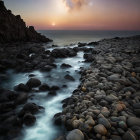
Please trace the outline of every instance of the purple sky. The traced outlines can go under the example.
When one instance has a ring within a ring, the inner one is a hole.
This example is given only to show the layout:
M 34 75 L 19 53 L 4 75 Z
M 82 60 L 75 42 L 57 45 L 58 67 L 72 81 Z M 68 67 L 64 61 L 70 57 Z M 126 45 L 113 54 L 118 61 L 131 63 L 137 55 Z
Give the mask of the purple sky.
M 83 30 L 87 29 L 94 30 L 140 30 L 140 0 L 4 0 L 5 4 L 8 9 L 11 9 L 14 14 L 20 14 L 25 21 L 26 21 L 27 25 L 33 25 L 38 29 L 78 29 Z

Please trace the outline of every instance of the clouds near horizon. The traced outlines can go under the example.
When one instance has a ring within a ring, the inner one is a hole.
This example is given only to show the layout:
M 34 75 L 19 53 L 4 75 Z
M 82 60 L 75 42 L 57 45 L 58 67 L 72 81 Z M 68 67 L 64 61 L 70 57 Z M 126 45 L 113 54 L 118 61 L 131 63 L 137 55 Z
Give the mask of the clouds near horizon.
M 83 6 L 88 4 L 90 0 L 63 0 L 67 7 L 71 10 L 75 9 L 79 9 Z

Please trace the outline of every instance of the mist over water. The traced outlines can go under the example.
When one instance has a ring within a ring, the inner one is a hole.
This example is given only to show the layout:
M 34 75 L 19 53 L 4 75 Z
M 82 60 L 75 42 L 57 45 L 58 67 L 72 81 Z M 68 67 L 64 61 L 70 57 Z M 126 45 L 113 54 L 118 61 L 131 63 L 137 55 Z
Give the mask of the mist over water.
M 89 66 L 89 63 L 84 63 L 83 54 L 85 53 L 81 52 L 78 52 L 77 56 L 68 58 L 62 58 L 56 59 L 55 65 L 56 63 L 57 67 L 57 68 L 49 72 L 46 72 L 34 71 L 30 73 L 15 73 L 15 72 L 11 70 L 7 71 L 7 73 L 9 76 L 9 80 L 5 82 L 4 82 L 2 86 L 8 89 L 12 90 L 14 86 L 18 85 L 20 83 L 26 83 L 29 79 L 28 75 L 29 76 L 30 74 L 34 74 L 36 79 L 40 79 L 42 83 L 46 83 L 50 86 L 56 85 L 60 87 L 60 90 L 57 91 L 57 95 L 54 96 L 48 95 L 48 92 L 38 92 L 30 93 L 31 98 L 27 99 L 29 103 L 35 103 L 40 106 L 44 107 L 44 111 L 39 113 L 35 115 L 37 119 L 35 125 L 31 126 L 33 127 L 28 127 L 24 126 L 23 132 L 23 136 L 18 139 L 23 140 L 53 140 L 63 133 L 65 132 L 63 126 L 58 126 L 54 125 L 54 123 L 53 118 L 55 114 L 61 112 L 62 110 L 62 105 L 61 101 L 65 99 L 70 96 L 71 96 L 72 92 L 77 88 L 80 82 L 79 79 L 80 79 L 80 75 L 79 73 L 80 67 L 85 67 L 85 68 Z M 75 81 L 70 81 L 64 78 L 65 74 L 69 74 L 75 78 Z M 69 68 L 63 69 L 59 66 L 64 63 L 71 65 L 73 67 Z M 63 85 L 67 85 L 67 87 L 63 89 Z M 48 49 L 52 51 L 52 48 Z M 69 47 L 73 47 L 75 46 L 71 46 Z
M 42 31 L 38 31 L 47 37 L 53 39 L 54 43 L 55 44 L 61 46 L 70 45 L 68 44 L 75 43 L 73 44 L 80 42 L 87 42 L 98 41 L 105 38 L 122 37 L 124 37 L 136 35 L 140 35 L 140 31 L 89 31 L 85 30 L 87 31 L 80 30 L 76 31 L 78 30 L 40 30 Z

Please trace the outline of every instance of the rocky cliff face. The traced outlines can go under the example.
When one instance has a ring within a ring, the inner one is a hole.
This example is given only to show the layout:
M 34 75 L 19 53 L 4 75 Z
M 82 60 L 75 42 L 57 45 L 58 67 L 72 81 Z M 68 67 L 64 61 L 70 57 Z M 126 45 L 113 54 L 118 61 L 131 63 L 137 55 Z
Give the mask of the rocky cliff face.
M 14 16 L 16 15 L 13 15 L 11 11 L 6 9 L 5 5 L 4 7 L 4 2 L 0 0 L 0 43 L 14 42 L 17 41 L 23 41 L 28 42 L 26 41 L 33 42 L 47 42 L 52 41 L 39 33 L 36 32 L 33 26 L 26 27 L 26 25 L 22 18 L 21 20 L 21 18 L 20 15 Z

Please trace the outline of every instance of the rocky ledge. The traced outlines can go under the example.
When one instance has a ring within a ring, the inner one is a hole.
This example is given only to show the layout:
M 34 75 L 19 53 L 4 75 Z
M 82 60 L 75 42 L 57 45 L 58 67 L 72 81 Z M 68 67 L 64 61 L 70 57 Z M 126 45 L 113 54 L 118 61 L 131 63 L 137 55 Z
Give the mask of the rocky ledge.
M 4 7 L 4 2 L 0 0 L 0 43 L 15 42 L 19 41 L 28 42 L 48 42 L 53 41 L 38 33 L 36 32 L 33 26 L 26 27 L 26 25 L 22 18 L 21 20 L 21 18 L 20 15 L 14 16 L 11 11 L 6 9 L 5 5 Z
M 106 39 L 98 42 L 97 46 L 95 46 L 94 51 L 99 52 L 95 54 L 94 53 L 86 54 L 86 58 L 89 58 L 92 63 L 88 69 L 81 72 L 81 83 L 77 89 L 73 93 L 70 97 L 62 101 L 63 105 L 63 112 L 59 113 L 54 116 L 55 122 L 57 124 L 62 124 L 66 127 L 69 132 L 66 136 L 61 136 L 56 140 L 94 140 L 98 139 L 105 140 L 140 140 L 140 76 L 140 40 L 140 36 L 134 36 L 136 37 L 122 38 Z

